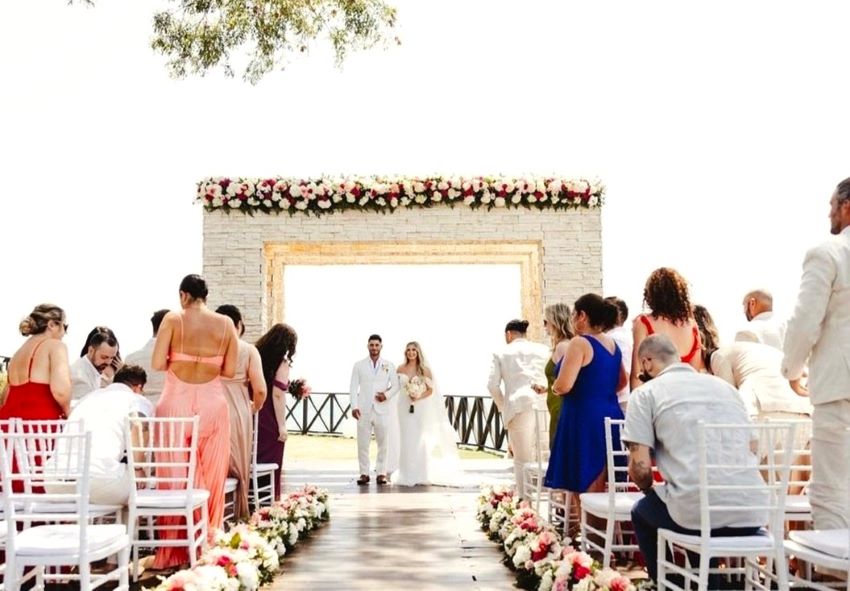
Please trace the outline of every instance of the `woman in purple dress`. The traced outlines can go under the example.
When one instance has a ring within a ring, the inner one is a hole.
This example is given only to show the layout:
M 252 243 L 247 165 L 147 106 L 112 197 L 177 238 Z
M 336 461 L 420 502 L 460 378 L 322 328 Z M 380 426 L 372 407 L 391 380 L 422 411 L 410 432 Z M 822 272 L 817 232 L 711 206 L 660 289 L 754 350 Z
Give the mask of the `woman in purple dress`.
M 286 401 L 285 396 L 289 388 L 289 375 L 293 357 L 296 351 L 297 335 L 294 329 L 286 324 L 277 323 L 257 341 L 256 347 L 260 354 L 268 394 L 259 413 L 257 463 L 276 463 L 279 467 L 274 476 L 275 499 L 280 499 L 282 461 L 287 434 L 286 421 Z

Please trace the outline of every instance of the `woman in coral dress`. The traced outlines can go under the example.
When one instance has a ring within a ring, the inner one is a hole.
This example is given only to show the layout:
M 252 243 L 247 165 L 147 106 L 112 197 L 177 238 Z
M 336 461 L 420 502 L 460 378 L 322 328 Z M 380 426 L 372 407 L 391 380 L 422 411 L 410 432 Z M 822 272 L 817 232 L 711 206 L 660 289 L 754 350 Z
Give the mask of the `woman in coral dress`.
M 251 457 L 253 437 L 253 414 L 261 408 L 266 398 L 266 388 L 260 355 L 255 346 L 240 339 L 238 343 L 238 358 L 236 372 L 233 378 L 226 378 L 222 380 L 225 387 L 225 395 L 229 406 L 230 426 L 230 453 L 229 476 L 238 480 L 239 484 L 235 493 L 234 512 L 236 520 L 246 520 L 249 515 L 248 495 L 251 472 Z M 232 319 L 240 338 L 245 330 L 240 310 L 236 306 L 225 304 L 217 308 L 216 312 Z
M 230 429 L 229 412 L 221 377 L 232 378 L 235 374 L 239 341 L 233 323 L 229 318 L 213 312 L 206 307 L 207 287 L 203 278 L 197 275 L 189 275 L 182 280 L 179 290 L 181 312 L 168 312 L 160 326 L 152 357 L 152 368 L 158 370 L 167 370 L 165 384 L 156 409 L 156 417 L 199 417 L 197 460 L 194 487 L 209 490 L 208 510 L 210 539 L 223 524 L 224 483 L 229 467 Z M 158 570 L 188 563 L 188 554 L 184 547 L 163 547 L 158 550 L 153 566 Z M 162 516 L 160 524 L 180 523 L 182 518 Z M 163 538 L 176 538 L 182 535 L 178 530 L 170 530 L 162 534 Z

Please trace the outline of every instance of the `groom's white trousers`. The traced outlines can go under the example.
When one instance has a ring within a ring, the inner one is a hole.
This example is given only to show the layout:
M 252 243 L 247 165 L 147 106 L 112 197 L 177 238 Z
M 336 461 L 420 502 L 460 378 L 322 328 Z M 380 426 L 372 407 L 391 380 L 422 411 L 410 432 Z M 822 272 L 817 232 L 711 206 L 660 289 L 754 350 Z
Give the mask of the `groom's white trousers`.
M 374 430 L 377 447 L 376 474 L 381 475 L 386 475 L 387 446 L 388 440 L 387 418 L 386 414 L 378 414 L 371 409 L 367 412 L 362 411 L 357 427 L 357 443 L 360 474 L 365 475 L 370 475 L 370 465 L 369 452 L 371 435 Z

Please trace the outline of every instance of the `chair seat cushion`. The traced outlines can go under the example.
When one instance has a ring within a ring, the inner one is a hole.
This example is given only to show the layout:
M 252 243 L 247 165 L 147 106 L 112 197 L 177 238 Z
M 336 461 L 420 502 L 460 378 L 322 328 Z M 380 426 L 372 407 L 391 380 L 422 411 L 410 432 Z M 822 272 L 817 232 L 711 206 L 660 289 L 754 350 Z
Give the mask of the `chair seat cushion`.
M 850 542 L 850 532 L 846 529 L 839 529 L 837 530 L 794 530 L 789 533 L 789 539 L 803 546 L 837 558 L 846 559 L 850 558 L 850 548 L 847 547 Z
M 224 489 L 225 493 L 233 492 L 237 489 L 238 485 L 238 480 L 234 478 L 225 478 Z
M 811 504 L 807 495 L 789 495 L 786 497 L 785 510 L 786 513 L 811 513 Z
M 769 551 L 774 547 L 774 537 L 766 530 L 764 533 L 750 536 L 718 536 L 710 538 L 709 547 L 713 550 L 728 549 L 732 552 L 741 551 L 758 551 L 762 550 Z M 665 529 L 660 529 L 659 535 L 662 531 L 665 538 L 674 542 L 678 545 L 691 549 L 699 549 L 701 539 L 699 535 L 682 534 Z
M 76 524 L 59 524 L 57 525 L 46 525 L 31 527 L 24 530 L 15 537 L 16 552 L 21 555 L 70 554 L 77 554 L 80 550 L 80 526 Z M 127 541 L 126 526 L 122 524 L 108 524 L 106 525 L 89 525 L 86 530 L 88 551 L 94 553 L 115 544 L 119 543 L 122 537 Z
M 580 495 L 580 500 L 582 508 L 593 515 L 602 516 L 607 514 L 609 507 L 609 493 L 605 492 L 598 493 L 584 493 Z M 630 518 L 631 509 L 637 501 L 644 497 L 644 494 L 640 492 L 617 492 L 614 497 L 615 501 L 614 506 L 616 515 L 623 517 Z
M 279 468 L 278 464 L 274 463 L 258 463 L 253 466 L 254 472 L 259 473 L 273 472 Z
M 136 507 L 155 508 L 159 507 L 166 508 L 177 508 L 185 506 L 186 500 L 186 490 L 179 490 L 153 489 L 155 490 L 141 490 L 137 492 L 136 499 Z M 191 497 L 192 506 L 196 506 L 206 502 L 209 497 L 209 491 L 202 489 L 195 489 L 191 491 Z

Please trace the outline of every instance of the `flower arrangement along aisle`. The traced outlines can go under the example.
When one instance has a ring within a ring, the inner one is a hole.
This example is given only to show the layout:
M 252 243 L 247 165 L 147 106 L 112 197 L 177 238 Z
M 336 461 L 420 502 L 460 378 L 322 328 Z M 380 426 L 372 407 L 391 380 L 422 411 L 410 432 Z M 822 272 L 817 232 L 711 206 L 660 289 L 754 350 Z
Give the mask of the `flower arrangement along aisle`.
M 586 553 L 576 551 L 569 545 L 570 539 L 562 540 L 557 531 L 530 507 L 526 501 L 518 502 L 513 488 L 504 486 L 484 486 L 478 499 L 477 518 L 490 539 L 500 544 L 505 554 L 505 564 L 516 571 L 518 586 L 523 589 L 545 591 L 636 591 L 635 587 L 628 578 L 609 568 L 605 570 Z
M 280 569 L 280 562 L 284 555 L 312 530 L 329 518 L 328 507 L 328 491 L 307 485 L 304 489 L 290 493 L 270 507 L 263 508 L 254 513 L 248 523 L 235 524 L 227 532 L 217 531 L 214 544 L 205 551 L 194 568 L 179 571 L 161 581 L 155 591 L 254 591 L 271 581 Z
M 538 176 L 516 177 L 393 177 L 347 178 L 322 177 L 311 179 L 285 178 L 243 178 L 211 177 L 198 182 L 196 199 L 208 210 L 239 211 L 249 214 L 289 212 L 319 215 L 346 210 L 357 210 L 390 213 L 399 208 L 427 208 L 439 205 L 454 207 L 458 203 L 473 209 L 514 208 L 554 209 L 595 208 L 602 205 L 605 188 L 599 181 Z

